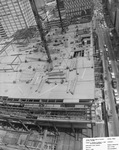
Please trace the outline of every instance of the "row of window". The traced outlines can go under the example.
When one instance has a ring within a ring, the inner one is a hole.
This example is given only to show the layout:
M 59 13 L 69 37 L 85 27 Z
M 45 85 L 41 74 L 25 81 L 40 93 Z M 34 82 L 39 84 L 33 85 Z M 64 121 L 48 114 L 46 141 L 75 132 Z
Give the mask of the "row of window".
M 8 23 L 11 22 L 17 22 L 15 23 L 20 22 L 24 23 L 22 22 L 24 22 L 23 18 L 11 17 L 11 16 L 6 18 L 0 19 L 5 21 L 4 22 Z
M 5 26 L 5 24 L 3 24 L 4 26 L 5 31 L 6 30 L 9 29 L 10 30 L 11 29 L 12 30 L 16 28 L 17 30 L 17 28 L 21 28 L 26 26 L 24 23 L 22 27 L 20 25 L 16 26 L 15 24 L 11 24 L 13 25 L 12 28 L 9 24 L 9 26 Z
M 0 9 L 1 14 L 3 15 L 7 13 L 10 14 L 10 13 L 14 13 L 21 14 L 21 12 L 19 8 L 15 11 L 13 11 L 2 9 Z

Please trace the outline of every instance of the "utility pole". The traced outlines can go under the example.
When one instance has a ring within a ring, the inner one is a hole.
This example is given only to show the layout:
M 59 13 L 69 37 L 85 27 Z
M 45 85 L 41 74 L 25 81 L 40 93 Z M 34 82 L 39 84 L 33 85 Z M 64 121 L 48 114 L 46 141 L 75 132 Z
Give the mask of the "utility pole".
M 57 6 L 58 11 L 60 20 L 62 31 L 63 32 L 64 31 L 63 24 L 60 11 L 59 4 L 59 0 L 56 0 Z
M 47 60 L 49 64 L 48 71 L 51 71 L 53 68 L 52 61 L 49 50 L 47 44 L 43 29 L 41 19 L 40 21 L 40 16 L 39 16 L 35 2 L 35 0 L 29 0 L 31 5 L 32 10 L 37 24 L 38 29 L 40 33 L 41 39 L 46 52 L 48 59 L 49 60 Z

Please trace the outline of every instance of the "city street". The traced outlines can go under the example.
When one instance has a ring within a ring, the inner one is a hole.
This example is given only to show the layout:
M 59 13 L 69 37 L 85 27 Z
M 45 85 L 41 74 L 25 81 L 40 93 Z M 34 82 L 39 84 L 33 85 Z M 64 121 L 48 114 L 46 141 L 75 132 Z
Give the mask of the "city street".
M 112 48 L 110 39 L 109 34 L 107 28 L 102 27 L 99 21 L 96 21 L 97 35 L 98 33 L 99 41 L 100 49 L 101 49 L 103 53 L 103 58 L 102 56 L 104 63 L 104 71 L 105 73 L 104 78 L 106 79 L 105 81 L 107 88 L 108 100 L 106 100 L 107 107 L 112 113 L 112 123 L 113 131 L 108 131 L 111 132 L 111 135 L 118 136 L 119 136 L 119 123 L 118 118 L 115 107 L 115 103 L 114 98 L 113 91 L 111 83 L 111 77 L 110 73 L 108 69 L 108 65 L 107 56 L 104 46 L 104 44 L 106 44 L 109 52 L 109 56 L 111 60 L 112 68 L 114 71 L 116 78 L 118 73 L 117 71 L 117 67 L 116 64 L 114 60 L 114 55 L 112 51 Z M 117 80 L 118 84 L 118 89 L 119 87 L 119 83 Z M 109 103 L 111 104 L 108 104 Z
M 110 58 L 112 65 L 113 71 L 116 77 L 117 83 L 117 87 L 118 93 L 119 95 L 119 74 L 117 66 L 117 62 L 116 61 L 114 52 L 113 47 L 112 47 L 110 38 L 108 29 L 106 30 L 105 31 L 105 35 L 104 33 L 105 37 L 107 46 L 109 50 Z

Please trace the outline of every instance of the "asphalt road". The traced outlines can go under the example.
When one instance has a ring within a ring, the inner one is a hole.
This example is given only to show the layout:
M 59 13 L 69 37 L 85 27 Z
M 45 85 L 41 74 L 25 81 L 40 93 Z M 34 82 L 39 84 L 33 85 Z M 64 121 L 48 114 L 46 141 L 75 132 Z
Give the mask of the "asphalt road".
M 112 118 L 113 132 L 114 136 L 119 136 L 119 123 L 117 114 L 115 108 L 115 104 L 114 100 L 113 91 L 111 84 L 111 77 L 108 69 L 108 65 L 107 58 L 105 50 L 103 46 L 105 43 L 107 46 L 109 51 L 109 55 L 111 59 L 112 65 L 112 67 L 114 71 L 116 76 L 117 76 L 117 68 L 114 58 L 114 54 L 111 53 L 113 53 L 112 50 L 113 50 L 110 42 L 108 30 L 105 28 L 103 28 L 99 26 L 99 22 L 97 22 L 97 32 L 100 42 L 100 46 L 103 51 L 103 59 L 105 67 L 104 66 L 105 72 L 106 82 L 107 86 L 108 94 L 110 104 L 110 108 L 112 112 Z
M 118 95 L 119 93 L 119 74 L 117 66 L 117 63 L 115 59 L 115 54 L 113 48 L 111 44 L 111 42 L 108 29 L 105 31 L 105 36 L 106 38 L 107 36 L 106 41 L 109 51 L 110 55 L 110 59 L 112 64 L 113 71 L 116 77 L 117 85 Z

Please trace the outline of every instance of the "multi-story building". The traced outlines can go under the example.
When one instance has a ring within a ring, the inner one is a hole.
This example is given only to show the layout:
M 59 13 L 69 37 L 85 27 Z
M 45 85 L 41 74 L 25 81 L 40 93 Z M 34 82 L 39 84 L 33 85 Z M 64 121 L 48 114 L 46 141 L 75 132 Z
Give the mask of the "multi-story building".
M 81 16 L 90 15 L 91 13 L 91 9 L 93 8 L 92 5 L 92 3 L 93 5 L 92 0 L 84 0 L 82 1 L 78 0 L 72 1 L 74 0 L 64 0 L 64 5 L 66 12 L 66 17 L 67 15 L 68 19 L 70 18 L 74 18 L 78 16 L 80 17 Z
M 0 0 L 0 22 L 3 28 L 3 29 L 0 28 L 0 35 L 1 33 L 1 29 L 2 31 L 4 28 L 5 33 L 7 36 L 8 37 L 12 36 L 16 31 L 22 29 L 30 27 L 28 26 L 36 25 L 35 19 L 33 14 L 29 0 Z

